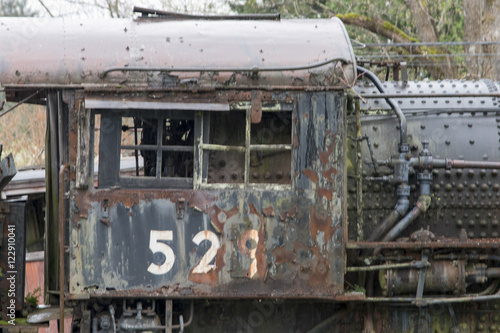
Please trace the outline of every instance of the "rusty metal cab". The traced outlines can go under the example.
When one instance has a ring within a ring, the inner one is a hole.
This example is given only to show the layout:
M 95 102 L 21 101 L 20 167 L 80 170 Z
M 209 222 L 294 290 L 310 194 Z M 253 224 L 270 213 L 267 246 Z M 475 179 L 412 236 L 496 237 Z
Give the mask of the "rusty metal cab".
M 108 329 L 96 307 L 109 314 L 103 304 L 133 303 L 134 310 L 125 304 L 116 311 L 118 330 L 172 330 L 170 302 L 161 311 L 166 319 L 154 317 L 146 324 L 130 323 L 130 311 L 152 313 L 158 300 L 247 298 L 347 300 L 350 296 L 344 290 L 346 222 L 345 90 L 355 79 L 355 62 L 348 35 L 339 19 L 323 20 L 216 20 L 194 19 L 169 20 L 147 17 L 134 20 L 84 21 L 2 19 L 0 39 L 6 50 L 0 54 L 1 70 L 0 79 L 10 100 L 27 98 L 48 105 L 47 168 L 46 288 L 52 302 L 59 301 L 62 309 L 71 301 L 78 302 L 76 320 L 81 331 L 88 331 L 98 316 L 100 329 Z

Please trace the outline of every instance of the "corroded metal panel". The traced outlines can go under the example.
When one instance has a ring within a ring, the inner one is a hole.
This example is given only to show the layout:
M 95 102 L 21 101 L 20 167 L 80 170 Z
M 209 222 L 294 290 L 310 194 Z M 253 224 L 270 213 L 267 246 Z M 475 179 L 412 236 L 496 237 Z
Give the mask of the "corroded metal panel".
M 72 219 L 70 226 L 70 295 L 75 298 L 91 295 L 122 296 L 138 293 L 152 296 L 199 297 L 341 298 L 343 294 L 344 259 L 343 236 L 344 219 L 342 194 L 345 183 L 343 144 L 343 97 L 339 92 L 299 94 L 293 116 L 292 185 L 278 188 L 248 185 L 242 188 L 225 188 L 220 184 L 212 190 L 123 189 L 119 188 L 79 190 L 73 190 Z
M 120 19 L 106 20 L 79 20 L 16 18 L 2 18 L 0 24 L 0 82 L 5 86 L 15 85 L 36 86 L 86 85 L 90 86 L 114 83 L 127 86 L 137 85 L 158 87 L 193 86 L 228 86 L 236 84 L 302 86 L 315 85 L 340 87 L 353 82 L 355 77 L 355 60 L 349 38 L 341 21 L 335 18 L 327 20 L 241 21 L 200 21 L 194 20 L 149 22 L 141 20 Z M 152 71 L 164 70 L 163 74 L 147 75 Z M 120 69 L 104 75 L 105 70 Z M 38 61 L 33 62 L 33 54 L 37 55 Z

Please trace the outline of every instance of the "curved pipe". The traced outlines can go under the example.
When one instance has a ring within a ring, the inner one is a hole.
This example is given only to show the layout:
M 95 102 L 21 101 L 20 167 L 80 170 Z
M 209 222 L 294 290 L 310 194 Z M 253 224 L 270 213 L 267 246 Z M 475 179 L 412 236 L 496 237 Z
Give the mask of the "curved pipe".
M 414 208 L 394 227 L 391 230 L 384 238 L 382 241 L 385 242 L 394 240 L 395 238 L 419 216 L 423 213 L 425 213 L 429 207 L 431 202 L 431 198 L 429 194 L 421 194 L 419 197 L 417 202 Z
M 400 152 L 407 152 L 407 125 L 406 118 L 402 111 L 394 100 L 390 98 L 385 98 L 386 101 L 391 107 L 396 114 L 399 121 L 400 129 Z M 357 66 L 358 75 L 362 75 L 366 76 L 369 80 L 373 82 L 376 87 L 381 93 L 386 94 L 387 92 L 383 86 L 382 82 L 378 78 L 375 74 L 361 66 Z
M 397 220 L 403 216 L 408 211 L 409 207 L 409 201 L 406 199 L 400 199 L 393 210 L 384 220 L 372 233 L 368 239 L 368 241 L 375 241 L 390 228 L 392 227 Z

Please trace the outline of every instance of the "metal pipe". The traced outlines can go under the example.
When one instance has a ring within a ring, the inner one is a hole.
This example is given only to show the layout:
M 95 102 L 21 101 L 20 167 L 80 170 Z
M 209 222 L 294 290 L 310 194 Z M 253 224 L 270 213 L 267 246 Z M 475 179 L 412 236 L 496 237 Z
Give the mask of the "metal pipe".
M 430 195 L 420 195 L 416 205 L 396 226 L 392 228 L 390 232 L 384 237 L 383 242 L 388 242 L 393 240 L 407 227 L 419 216 L 423 213 L 429 208 L 431 201 Z
M 392 264 L 376 265 L 360 267 L 346 267 L 346 272 L 372 271 L 388 269 L 399 268 L 412 268 L 421 269 L 419 268 L 430 266 L 430 263 L 426 261 L 415 261 L 408 263 Z
M 407 138 L 407 125 L 406 118 L 404 114 L 400 108 L 394 100 L 390 98 L 386 98 L 386 102 L 390 105 L 393 110 L 398 118 L 400 127 L 400 146 L 399 148 L 400 152 L 404 152 L 408 151 Z M 375 74 L 360 66 L 357 66 L 358 75 L 363 75 L 367 77 L 371 81 L 372 81 L 377 88 L 382 94 L 386 94 L 387 92 L 383 86 L 381 82 Z
M 382 235 L 390 228 L 393 227 L 394 223 L 400 218 L 408 211 L 409 207 L 409 200 L 410 188 L 407 184 L 403 184 L 398 186 L 398 200 L 394 209 L 384 220 L 372 233 L 368 239 L 368 241 L 375 241 Z
M 105 78 L 108 73 L 119 71 L 126 72 L 130 72 L 134 71 L 141 72 L 151 72 L 155 71 L 160 72 L 232 72 L 252 72 L 256 73 L 261 72 L 272 72 L 295 71 L 311 69 L 327 65 L 334 62 L 341 62 L 345 63 L 345 59 L 339 58 L 332 58 L 324 61 L 306 65 L 278 67 L 261 68 L 257 66 L 249 67 L 230 67 L 224 68 L 184 67 L 175 68 L 153 67 L 116 67 L 108 68 L 98 74 L 101 79 Z
M 59 284 L 60 294 L 59 292 L 60 319 L 59 323 L 60 325 L 59 332 L 64 333 L 64 295 L 65 279 L 64 281 L 65 261 L 64 255 L 65 249 L 64 220 L 64 173 L 69 170 L 69 164 L 63 164 L 60 169 L 59 176 L 59 203 L 58 201 L 59 208 L 58 212 L 59 226 Z
M 183 326 L 184 328 L 188 326 L 192 323 L 194 316 L 194 302 L 191 302 L 190 307 L 190 309 L 189 318 L 187 322 L 183 324 Z M 179 325 L 172 325 L 172 329 L 180 329 L 181 327 L 180 323 Z
M 393 98 L 403 99 L 404 98 L 439 98 L 443 97 L 456 98 L 463 98 L 486 97 L 500 97 L 500 93 L 495 93 L 491 92 L 491 93 L 462 93 L 458 95 L 451 93 L 439 93 L 431 94 L 433 93 L 425 94 L 396 94 L 386 93 L 369 95 L 365 94 L 360 94 L 364 99 Z
M 330 331 L 332 326 L 333 325 L 349 313 L 346 309 L 338 311 L 337 312 L 311 329 L 306 333 L 318 333 L 328 331 Z

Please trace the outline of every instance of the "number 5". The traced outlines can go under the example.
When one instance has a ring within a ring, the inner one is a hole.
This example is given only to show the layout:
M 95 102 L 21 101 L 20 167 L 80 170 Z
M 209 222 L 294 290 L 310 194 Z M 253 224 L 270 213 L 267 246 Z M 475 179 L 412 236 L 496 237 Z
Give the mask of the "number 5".
M 157 242 L 160 240 L 169 241 L 173 240 L 173 232 L 170 230 L 163 231 L 157 230 L 150 230 L 150 240 L 149 247 L 154 254 L 159 252 L 165 254 L 165 262 L 161 265 L 157 265 L 153 263 L 148 267 L 147 271 L 151 273 L 156 275 L 160 275 L 165 274 L 171 270 L 175 261 L 175 256 L 173 251 L 171 247 L 161 242 Z

